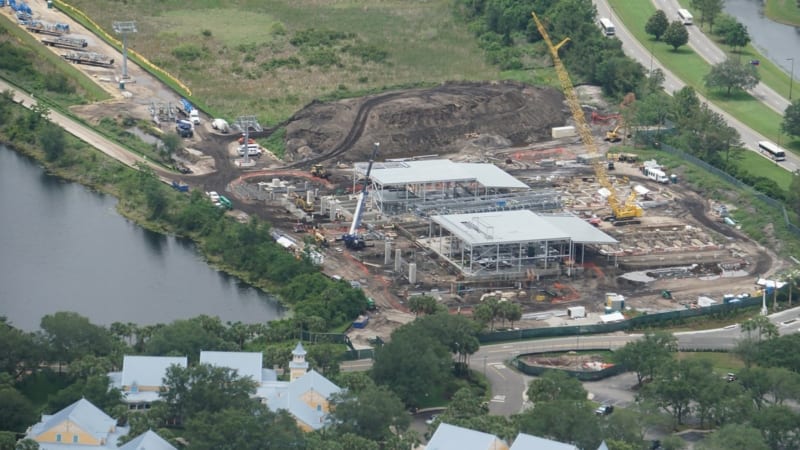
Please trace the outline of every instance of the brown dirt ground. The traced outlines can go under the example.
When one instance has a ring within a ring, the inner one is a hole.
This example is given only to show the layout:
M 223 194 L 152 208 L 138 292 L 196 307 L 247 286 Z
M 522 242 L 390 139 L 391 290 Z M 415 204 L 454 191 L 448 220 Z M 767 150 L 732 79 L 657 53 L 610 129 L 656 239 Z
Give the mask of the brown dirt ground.
M 221 135 L 210 129 L 208 117 L 185 144 L 192 149 L 181 157 L 196 173 L 173 176 L 198 189 L 231 193 L 230 182 L 250 177 L 291 176 L 290 169 L 298 169 L 297 178 L 308 179 L 305 172 L 312 163 L 321 162 L 333 170 L 334 176 L 330 181 L 346 186 L 349 179 L 345 171 L 337 171 L 338 162 L 364 161 L 371 152 L 373 142 L 381 142 L 381 159 L 437 154 L 461 154 L 494 155 L 504 162 L 503 150 L 549 140 L 551 127 L 565 125 L 570 117 L 561 93 L 551 88 L 534 87 L 511 81 L 501 82 L 453 82 L 430 88 L 402 90 L 328 103 L 313 102 L 282 124 L 287 129 L 285 161 L 264 157 L 251 169 L 236 168 L 230 149 L 237 134 Z M 57 10 L 49 10 L 37 3 L 34 16 L 43 21 L 69 23 L 73 37 L 85 37 L 90 44 L 87 50 L 113 56 L 118 63 L 111 69 L 76 65 L 112 95 L 112 100 L 73 108 L 74 112 L 92 124 L 104 117 L 130 117 L 149 120 L 148 105 L 178 103 L 179 96 L 132 62 L 128 63 L 129 80 L 124 92 L 119 89 L 122 55 Z M 354 261 L 346 251 L 338 251 L 334 248 L 326 253 L 326 270 L 361 282 L 380 307 L 369 327 L 353 339 L 362 345 L 373 336 L 387 337 L 392 329 L 413 319 L 404 309 L 398 289 L 389 276 Z M 725 281 L 724 285 L 701 280 L 662 280 L 645 287 L 626 287 L 616 284 L 612 273 L 602 277 L 587 277 L 573 286 L 591 300 L 611 290 L 637 297 L 644 304 L 674 307 L 678 303 L 662 300 L 659 294 L 662 289 L 678 290 L 687 298 L 716 291 L 742 292 L 752 288 L 752 278 Z M 780 264 L 774 254 L 707 215 L 709 204 L 697 194 L 687 193 L 680 200 L 693 222 L 727 236 L 746 252 L 755 256 L 751 273 L 768 274 Z M 233 196 L 237 210 L 269 220 L 277 227 L 289 229 L 296 219 L 280 209 Z M 330 189 L 330 182 L 310 179 L 320 189 Z M 541 308 L 558 309 L 567 305 L 540 305 Z M 528 164 L 516 164 L 506 168 L 511 170 Z M 162 124 L 162 129 L 169 130 L 173 124 Z M 262 135 L 268 135 L 275 128 L 269 128 Z M 599 104 L 600 100 L 593 98 L 592 103 Z M 64 50 L 52 49 L 60 55 Z

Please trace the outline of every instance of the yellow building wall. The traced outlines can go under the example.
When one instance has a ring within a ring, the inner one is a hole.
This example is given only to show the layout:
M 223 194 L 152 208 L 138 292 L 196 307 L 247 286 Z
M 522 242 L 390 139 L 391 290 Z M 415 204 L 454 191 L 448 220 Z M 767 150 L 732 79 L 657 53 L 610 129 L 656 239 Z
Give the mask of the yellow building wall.
M 499 439 L 495 439 L 487 450 L 509 450 L 509 448 L 507 444 L 503 441 Z
M 35 440 L 42 443 L 58 443 L 56 436 L 61 433 L 61 439 L 60 443 L 67 444 L 72 444 L 74 435 L 78 436 L 77 444 L 88 445 L 94 445 L 98 446 L 103 444 L 102 442 L 73 423 L 66 419 L 65 421 L 55 426 L 36 437 Z
M 138 387 L 138 391 L 141 392 L 156 392 L 160 391 L 160 386 L 145 386 L 139 385 Z M 132 387 L 128 385 L 124 385 L 122 390 L 125 392 L 130 392 Z
M 330 413 L 329 407 L 330 405 L 328 400 L 317 392 L 315 391 L 308 391 L 301 396 L 301 400 L 311 408 L 315 410 L 317 409 L 317 405 L 321 405 L 321 409 L 326 413 Z

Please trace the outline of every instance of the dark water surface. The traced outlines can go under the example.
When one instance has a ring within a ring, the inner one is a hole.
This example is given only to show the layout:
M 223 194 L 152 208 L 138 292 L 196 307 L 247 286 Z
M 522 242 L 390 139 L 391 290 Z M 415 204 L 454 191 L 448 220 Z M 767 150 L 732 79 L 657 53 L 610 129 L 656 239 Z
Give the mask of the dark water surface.
M 281 317 L 284 312 L 271 296 L 208 266 L 191 242 L 147 231 L 119 215 L 115 210 L 115 197 L 93 192 L 78 184 L 66 182 L 49 175 L 34 161 L 0 145 L 0 315 L 6 315 L 14 325 L 25 330 L 38 330 L 41 317 L 58 311 L 74 311 L 87 317 L 94 323 L 106 325 L 116 321 L 143 324 L 166 323 L 176 319 L 193 317 L 202 314 L 218 316 L 224 321 L 262 322 Z

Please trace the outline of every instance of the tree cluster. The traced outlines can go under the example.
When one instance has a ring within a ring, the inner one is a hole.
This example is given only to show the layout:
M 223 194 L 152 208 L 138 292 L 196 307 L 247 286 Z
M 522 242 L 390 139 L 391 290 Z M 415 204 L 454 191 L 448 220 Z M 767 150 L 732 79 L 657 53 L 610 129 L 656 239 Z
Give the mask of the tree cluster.
M 533 69 L 522 49 L 525 42 L 536 43 L 542 40 L 531 18 L 531 12 L 535 11 L 539 17 L 545 20 L 548 32 L 555 43 L 569 37 L 571 43 L 561 49 L 561 56 L 574 81 L 587 82 L 602 86 L 607 94 L 621 96 L 632 90 L 644 78 L 644 71 L 639 64 L 624 55 L 619 40 L 606 38 L 596 25 L 596 11 L 590 0 L 529 0 L 517 2 L 510 2 L 503 0 L 456 0 L 457 11 L 468 23 L 469 29 L 477 36 L 479 44 L 486 52 L 489 61 L 504 70 Z M 548 50 L 542 45 L 539 51 L 545 56 Z

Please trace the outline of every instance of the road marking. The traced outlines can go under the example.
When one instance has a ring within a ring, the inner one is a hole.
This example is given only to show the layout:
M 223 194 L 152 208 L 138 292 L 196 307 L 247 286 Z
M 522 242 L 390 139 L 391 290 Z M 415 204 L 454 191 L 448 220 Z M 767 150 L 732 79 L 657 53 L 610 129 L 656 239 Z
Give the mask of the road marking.
M 505 395 L 495 395 L 491 400 L 491 402 L 504 403 L 505 401 Z
M 497 373 L 501 378 L 505 380 L 506 378 L 500 370 L 498 370 L 498 367 L 494 365 L 492 365 L 492 367 Z M 502 366 L 500 367 L 504 368 L 506 367 Z
M 502 363 L 493 363 L 490 365 L 496 369 L 506 369 L 506 366 Z

